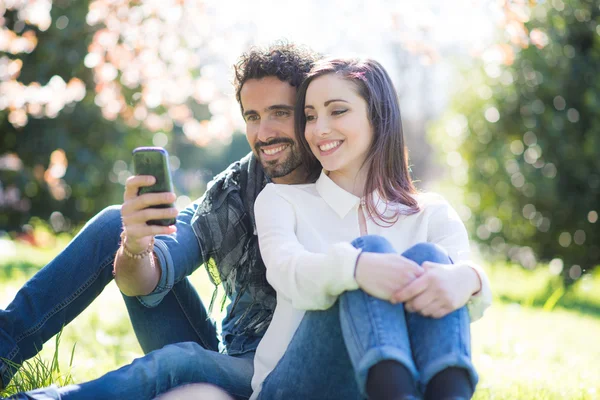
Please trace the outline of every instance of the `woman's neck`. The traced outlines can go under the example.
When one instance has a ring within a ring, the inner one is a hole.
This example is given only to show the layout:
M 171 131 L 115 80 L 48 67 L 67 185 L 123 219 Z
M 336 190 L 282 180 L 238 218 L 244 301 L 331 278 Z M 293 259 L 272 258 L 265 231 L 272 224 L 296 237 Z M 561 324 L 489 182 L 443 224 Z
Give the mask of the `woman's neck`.
M 368 170 L 365 166 L 361 169 L 353 171 L 337 170 L 328 172 L 328 177 L 341 188 L 348 192 L 353 194 L 358 197 L 363 197 L 365 193 L 365 187 L 367 178 Z

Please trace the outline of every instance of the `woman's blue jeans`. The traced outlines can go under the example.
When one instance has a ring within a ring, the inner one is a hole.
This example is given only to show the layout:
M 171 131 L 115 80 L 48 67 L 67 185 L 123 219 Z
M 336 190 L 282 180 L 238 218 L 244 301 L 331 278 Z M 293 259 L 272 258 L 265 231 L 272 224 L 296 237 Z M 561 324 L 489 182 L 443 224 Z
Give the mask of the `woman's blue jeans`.
M 359 289 L 341 295 L 335 305 L 325 311 L 307 311 L 283 357 L 265 381 L 260 396 L 261 400 L 292 399 L 362 399 L 367 397 L 365 388 L 369 369 L 380 361 L 395 360 L 402 364 L 412 373 L 422 395 L 428 383 L 437 373 L 449 367 L 460 367 L 467 371 L 474 389 L 478 377 L 471 361 L 470 338 L 470 320 L 466 306 L 459 309 L 440 319 L 428 318 L 416 313 L 406 312 L 403 304 L 395 304 L 372 297 Z M 443 249 L 431 243 L 422 243 L 414 246 L 401 255 L 421 265 L 425 261 L 447 264 L 452 263 Z M 396 252 L 385 238 L 378 236 L 365 236 L 356 239 L 352 245 L 367 252 L 389 253 Z

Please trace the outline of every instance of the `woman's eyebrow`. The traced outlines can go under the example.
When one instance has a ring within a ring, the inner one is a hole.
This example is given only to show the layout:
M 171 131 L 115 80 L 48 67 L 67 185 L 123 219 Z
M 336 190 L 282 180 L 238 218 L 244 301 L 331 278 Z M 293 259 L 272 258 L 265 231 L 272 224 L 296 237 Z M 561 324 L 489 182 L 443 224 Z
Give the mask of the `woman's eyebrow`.
M 328 99 L 325 103 L 324 101 L 324 106 L 328 106 L 330 103 L 335 102 L 341 102 L 348 103 L 348 102 L 342 99 L 333 99 L 329 100 Z
M 335 102 L 340 102 L 349 103 L 349 102 L 342 99 L 331 99 L 324 102 L 324 106 L 327 107 L 330 103 Z M 315 108 L 311 105 L 305 105 L 304 109 L 313 109 Z

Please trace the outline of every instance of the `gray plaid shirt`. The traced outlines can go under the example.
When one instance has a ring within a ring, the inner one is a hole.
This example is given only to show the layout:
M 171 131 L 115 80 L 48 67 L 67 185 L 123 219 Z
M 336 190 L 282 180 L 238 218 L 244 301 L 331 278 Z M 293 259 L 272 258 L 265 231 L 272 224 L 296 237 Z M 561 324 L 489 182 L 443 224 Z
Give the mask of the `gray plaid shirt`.
M 255 232 L 254 203 L 259 193 L 269 181 L 260 164 L 251 152 L 239 161 L 235 162 L 211 181 L 192 220 L 192 227 L 197 238 L 203 259 L 212 282 L 217 286 L 223 284 L 226 294 L 232 301 L 223 324 L 223 338 L 226 344 L 238 336 L 262 336 L 270 323 L 276 304 L 276 292 L 266 280 L 266 270 L 259 251 L 258 238 Z M 212 309 L 217 292 L 215 288 L 209 309 Z

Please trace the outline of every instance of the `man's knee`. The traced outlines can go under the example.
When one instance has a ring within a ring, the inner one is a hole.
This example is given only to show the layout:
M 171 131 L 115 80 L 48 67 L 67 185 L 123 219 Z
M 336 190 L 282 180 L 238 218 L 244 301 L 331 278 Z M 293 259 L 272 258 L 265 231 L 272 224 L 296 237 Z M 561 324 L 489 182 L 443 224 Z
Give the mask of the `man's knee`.
M 232 400 L 232 398 L 223 390 L 213 385 L 205 383 L 197 383 L 193 384 L 190 384 L 178 387 L 164 394 L 159 397 L 160 400 L 175 400 L 198 399 L 227 400 Z
M 434 243 L 423 242 L 415 245 L 405 251 L 402 255 L 403 256 L 421 265 L 425 261 L 445 264 L 450 264 L 452 263 L 445 249 Z
M 99 236 L 100 238 L 109 236 L 120 235 L 122 227 L 121 214 L 121 205 L 113 205 L 105 208 L 88 221 L 82 230 L 82 232 L 88 232 L 95 236 Z
M 157 350 L 152 351 L 139 359 L 141 363 L 148 363 L 158 369 L 157 373 L 166 374 L 176 376 L 184 373 L 191 368 L 196 368 L 200 365 L 199 361 L 204 360 L 203 353 L 210 351 L 205 349 L 196 342 L 180 342 L 182 343 L 169 344 Z
M 203 352 L 208 350 L 204 349 L 201 345 L 197 343 L 192 341 L 184 342 L 170 344 L 165 346 L 161 349 L 157 350 L 157 352 L 160 352 L 160 355 L 168 358 L 175 357 L 180 357 L 186 355 L 197 355 Z
M 108 223 L 113 224 L 116 222 L 121 223 L 121 205 L 112 205 L 105 208 L 97 214 L 93 219 L 103 223 Z
M 387 239 L 382 236 L 376 235 L 367 235 L 356 238 L 351 244 L 356 248 L 359 248 L 366 252 L 377 253 L 394 253 L 395 250 L 391 244 Z

